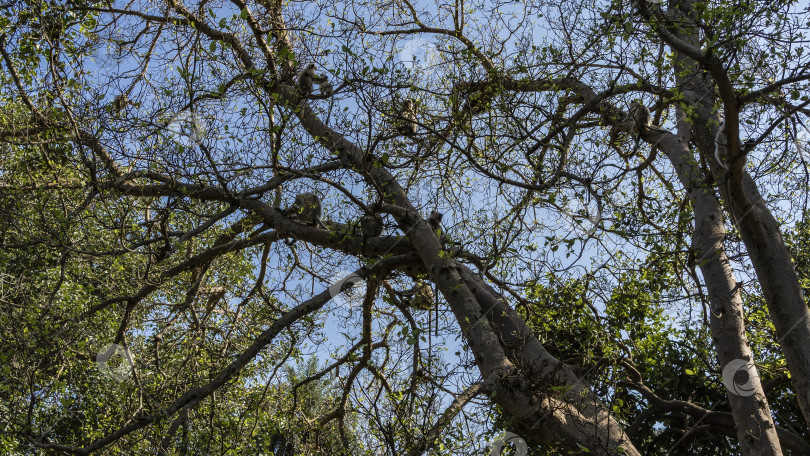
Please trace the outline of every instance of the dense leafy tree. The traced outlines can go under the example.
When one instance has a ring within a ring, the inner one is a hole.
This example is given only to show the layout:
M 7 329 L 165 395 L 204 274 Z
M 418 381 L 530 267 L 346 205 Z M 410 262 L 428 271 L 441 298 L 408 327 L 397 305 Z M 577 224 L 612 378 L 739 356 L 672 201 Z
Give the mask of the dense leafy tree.
M 246 1 L 138 2 L 19 0 L 0 5 L 0 312 L 0 453 L 143 454 L 478 454 L 506 445 L 512 453 L 551 454 L 810 454 L 810 312 L 807 305 L 807 160 L 810 149 L 807 37 L 810 12 L 794 1 L 726 3 L 689 0 L 583 2 Z M 315 63 L 314 93 L 300 88 L 298 72 Z M 320 218 L 301 205 L 303 192 L 319 197 Z

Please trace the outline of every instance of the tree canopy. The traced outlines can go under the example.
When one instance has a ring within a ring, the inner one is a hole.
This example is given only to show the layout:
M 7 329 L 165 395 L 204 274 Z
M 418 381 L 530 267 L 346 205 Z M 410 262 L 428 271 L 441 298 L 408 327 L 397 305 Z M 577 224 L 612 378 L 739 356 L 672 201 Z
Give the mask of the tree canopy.
M 276 455 L 665 454 L 810 455 L 810 314 L 803 290 L 810 288 L 810 226 L 807 222 L 810 150 L 810 57 L 807 53 L 810 6 L 793 1 L 706 2 L 694 0 L 531 1 L 199 1 L 14 0 L 0 6 L 0 151 L 0 451 L 4 454 L 272 454 Z

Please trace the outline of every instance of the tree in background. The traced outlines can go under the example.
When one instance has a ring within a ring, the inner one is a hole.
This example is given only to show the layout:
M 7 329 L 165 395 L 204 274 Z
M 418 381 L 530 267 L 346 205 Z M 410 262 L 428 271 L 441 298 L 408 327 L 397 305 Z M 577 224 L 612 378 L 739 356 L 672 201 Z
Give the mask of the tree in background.
M 808 98 L 807 12 L 793 2 L 704 3 L 688 0 L 593 3 L 500 2 L 212 2 L 62 3 L 25 0 L 1 5 L 0 52 L 3 67 L 0 178 L 0 268 L 1 449 L 6 452 L 209 454 L 472 454 L 505 445 L 539 454 L 807 454 L 810 417 L 810 318 L 803 294 L 803 229 L 791 237 L 795 265 L 782 234 L 805 214 Z

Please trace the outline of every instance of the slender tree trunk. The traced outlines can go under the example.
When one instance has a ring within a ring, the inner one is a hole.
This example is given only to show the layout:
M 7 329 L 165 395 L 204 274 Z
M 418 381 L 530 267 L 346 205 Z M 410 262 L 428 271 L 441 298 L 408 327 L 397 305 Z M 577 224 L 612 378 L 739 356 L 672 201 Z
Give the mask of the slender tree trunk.
M 660 24 L 657 29 L 662 39 L 678 51 L 678 59 L 696 68 L 699 63 L 703 69 L 709 72 L 714 80 L 707 88 L 713 95 L 717 89 L 723 104 L 727 128 L 728 155 L 730 171 L 727 175 L 712 158 L 709 159 L 716 182 L 720 183 L 720 194 L 731 210 L 757 275 L 780 343 L 782 347 L 793 382 L 798 403 L 806 422 L 810 426 L 810 313 L 801 290 L 799 280 L 781 235 L 778 223 L 768 209 L 753 180 L 744 170 L 745 158 L 742 154 L 738 134 L 739 110 L 739 95 L 732 85 L 723 63 L 711 54 L 702 52 L 695 34 L 685 34 L 683 25 L 678 31 Z M 682 0 L 676 13 L 688 19 L 677 23 L 697 23 L 693 7 L 695 0 Z M 712 157 L 708 152 L 714 150 L 714 135 L 704 135 L 700 139 L 703 144 L 704 156 Z M 714 97 L 699 100 L 708 106 L 713 106 Z M 649 9 L 645 6 L 641 12 L 643 16 L 649 17 Z M 707 84 L 707 80 L 699 76 L 703 71 L 692 72 Z
M 755 270 L 765 298 L 778 340 L 783 350 L 791 376 L 798 402 L 806 422 L 810 427 L 810 314 L 800 286 L 799 279 L 781 235 L 778 223 L 766 206 L 753 180 L 746 172 L 743 177 L 744 189 L 753 206 L 744 212 L 734 207 L 735 219 Z M 725 194 L 725 200 L 729 201 L 729 196 Z
M 725 232 L 722 209 L 712 187 L 706 186 L 692 153 L 683 145 L 689 142 L 672 138 L 663 147 L 673 164 L 684 187 L 689 189 L 689 197 L 694 208 L 695 229 L 692 239 L 693 255 L 705 281 L 710 308 L 710 329 L 720 365 L 724 369 L 722 379 L 727 387 L 727 394 L 736 427 L 741 455 L 782 455 L 781 449 L 772 418 L 770 408 L 757 372 L 745 332 L 745 320 L 740 292 L 723 245 Z M 745 372 L 735 376 L 733 372 L 741 369 L 724 370 L 728 366 L 744 368 Z
M 782 455 L 781 449 L 769 407 L 745 332 L 745 320 L 740 291 L 724 248 L 725 231 L 722 208 L 713 188 L 708 185 L 694 153 L 687 148 L 694 138 L 704 156 L 713 156 L 714 146 L 713 137 L 705 126 L 712 114 L 714 88 L 711 80 L 703 77 L 699 65 L 687 56 L 675 52 L 676 83 L 683 90 L 685 101 L 695 109 L 697 119 L 687 121 L 685 113 L 677 108 L 678 136 L 664 135 L 663 148 L 673 165 L 682 184 L 688 191 L 694 210 L 694 231 L 692 239 L 692 253 L 704 279 L 710 308 L 709 324 L 719 363 L 723 369 L 721 373 L 734 419 L 741 453 L 745 455 Z M 693 29 L 683 28 L 680 39 L 695 44 L 698 38 Z M 691 3 L 686 2 L 684 7 L 691 8 Z

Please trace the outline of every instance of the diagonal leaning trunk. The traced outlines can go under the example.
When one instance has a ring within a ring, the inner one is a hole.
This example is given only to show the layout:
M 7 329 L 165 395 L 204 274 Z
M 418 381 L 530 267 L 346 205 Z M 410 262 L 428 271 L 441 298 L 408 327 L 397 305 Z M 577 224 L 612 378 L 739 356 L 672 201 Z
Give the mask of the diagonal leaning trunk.
M 393 216 L 414 247 L 424 266 L 448 303 L 473 354 L 484 382 L 482 390 L 512 415 L 522 436 L 527 440 L 557 445 L 572 451 L 588 448 L 591 454 L 641 456 L 605 405 L 600 402 L 585 380 L 578 377 L 571 368 L 551 355 L 531 332 L 525 322 L 506 303 L 504 298 L 487 287 L 482 279 L 452 259 L 443 259 L 439 240 L 428 224 L 413 207 L 404 190 L 384 167 L 366 166 L 367 156 L 363 150 L 323 124 L 306 104 L 302 104 L 296 113 L 305 129 L 342 160 L 362 169 L 370 183 L 383 189 Z M 293 100 L 293 93 L 284 94 Z M 567 394 L 557 393 L 563 389 Z

